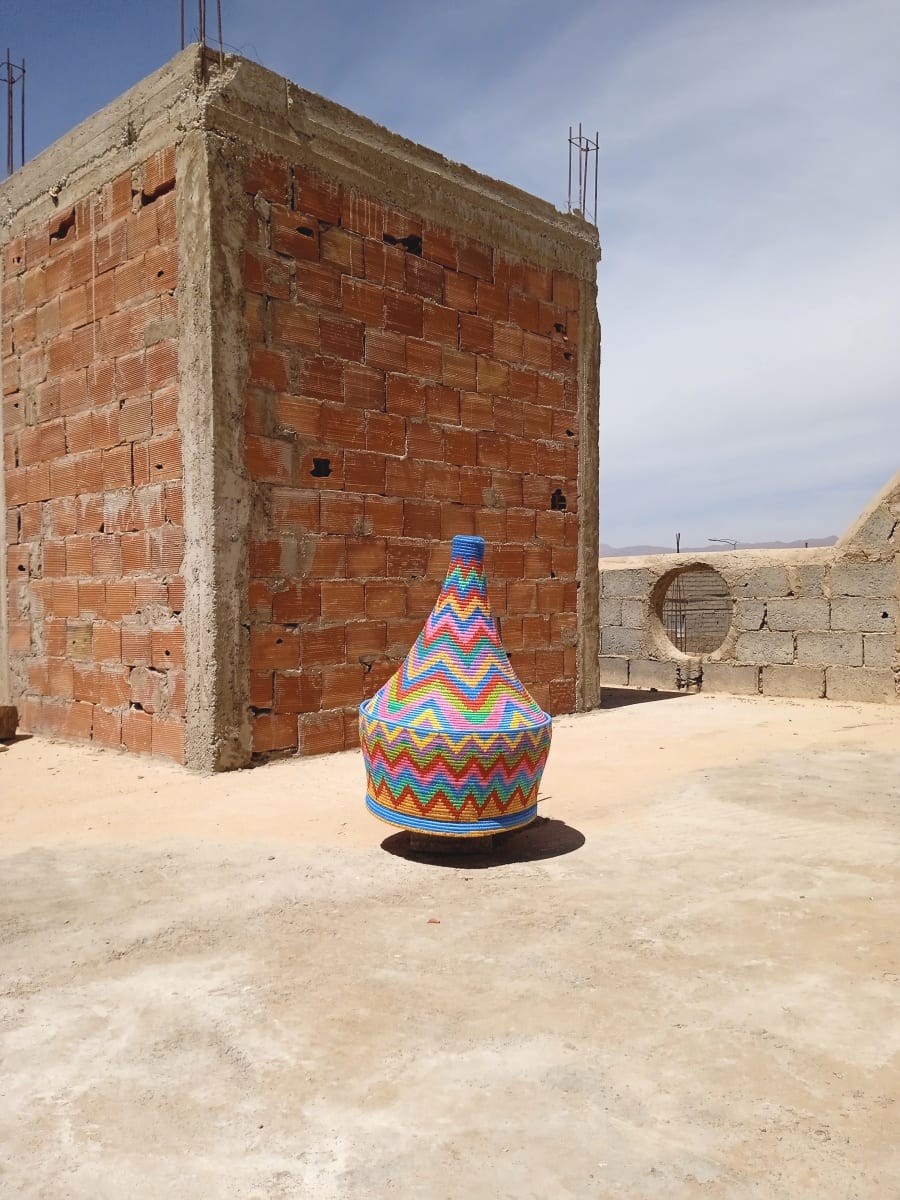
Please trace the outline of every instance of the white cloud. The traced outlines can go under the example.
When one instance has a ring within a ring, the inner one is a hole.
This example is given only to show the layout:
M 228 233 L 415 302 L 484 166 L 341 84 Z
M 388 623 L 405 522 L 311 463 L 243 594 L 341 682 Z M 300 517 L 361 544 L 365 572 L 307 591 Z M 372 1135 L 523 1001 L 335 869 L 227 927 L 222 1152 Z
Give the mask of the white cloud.
M 532 2 L 340 4 L 327 15 L 300 13 L 292 3 L 268 4 L 265 27 L 245 0 L 248 28 L 267 64 L 454 158 L 565 204 L 567 125 L 580 119 L 602 140 L 600 310 L 604 333 L 602 380 L 602 538 L 610 542 L 662 541 L 677 516 L 688 540 L 701 540 L 725 519 L 747 538 L 816 536 L 840 531 L 896 467 L 900 430 L 900 223 L 895 201 L 900 192 L 900 77 L 896 69 L 900 8 L 890 0 L 756 0 L 698 0 L 672 5 L 650 0 L 610 0 L 552 8 Z

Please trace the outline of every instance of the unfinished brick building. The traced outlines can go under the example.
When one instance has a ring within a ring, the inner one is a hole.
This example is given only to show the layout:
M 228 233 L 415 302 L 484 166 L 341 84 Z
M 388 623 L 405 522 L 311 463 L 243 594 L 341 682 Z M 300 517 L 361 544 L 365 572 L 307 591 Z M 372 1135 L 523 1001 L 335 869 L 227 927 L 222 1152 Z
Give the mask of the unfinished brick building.
M 598 331 L 595 282 L 598 253 L 595 228 L 509 186 L 483 178 L 240 59 L 214 60 L 194 46 L 0 185 L 5 536 L 0 547 L 8 583 L 0 603 L 0 698 L 19 704 L 24 729 L 173 757 L 201 770 L 228 769 L 272 751 L 325 752 L 356 745 L 356 707 L 394 672 L 433 605 L 454 533 L 484 535 L 494 608 L 517 672 L 540 703 L 556 714 L 590 707 L 598 701 L 597 546 Z

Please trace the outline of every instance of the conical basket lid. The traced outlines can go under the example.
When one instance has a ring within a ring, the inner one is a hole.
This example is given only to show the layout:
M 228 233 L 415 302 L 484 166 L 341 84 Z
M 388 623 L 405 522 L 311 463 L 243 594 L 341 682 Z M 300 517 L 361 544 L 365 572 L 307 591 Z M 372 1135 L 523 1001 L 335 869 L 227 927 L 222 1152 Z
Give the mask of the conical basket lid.
M 488 599 L 483 563 L 484 541 L 479 537 L 454 537 L 450 563 L 442 591 L 423 629 L 398 672 L 361 709 L 367 717 L 425 730 L 511 731 L 540 727 L 551 721 L 521 684 L 500 642 Z

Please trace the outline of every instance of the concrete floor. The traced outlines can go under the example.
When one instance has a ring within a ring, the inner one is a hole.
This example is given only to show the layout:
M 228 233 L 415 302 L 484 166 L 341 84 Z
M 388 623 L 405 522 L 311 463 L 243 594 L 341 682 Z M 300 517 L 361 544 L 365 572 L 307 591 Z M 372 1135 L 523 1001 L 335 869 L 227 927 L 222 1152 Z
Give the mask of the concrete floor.
M 418 860 L 404 855 L 404 839 L 364 813 L 362 766 L 357 754 L 275 764 L 238 775 L 203 778 L 147 761 L 25 738 L 0 751 L 0 1033 L 0 1196 L 44 1200 L 217 1200 L 564 1197 L 889 1200 L 900 1194 L 900 992 L 897 816 L 900 796 L 900 710 L 882 707 L 702 696 L 622 706 L 556 723 L 540 824 L 504 839 L 494 860 Z

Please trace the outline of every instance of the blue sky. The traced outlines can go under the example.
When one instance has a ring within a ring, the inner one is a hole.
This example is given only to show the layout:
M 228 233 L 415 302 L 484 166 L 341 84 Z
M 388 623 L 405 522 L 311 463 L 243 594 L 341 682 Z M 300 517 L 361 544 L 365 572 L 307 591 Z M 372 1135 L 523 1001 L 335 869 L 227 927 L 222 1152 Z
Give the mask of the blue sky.
M 712 536 L 787 540 L 839 533 L 900 464 L 900 78 L 900 6 L 893 0 L 600 0 L 554 5 L 523 0 L 305 4 L 292 0 L 223 0 L 225 41 L 245 55 L 426 145 L 565 206 L 567 128 L 574 121 L 600 131 L 600 312 L 604 336 L 601 384 L 601 538 L 608 543 L 671 543 L 677 528 L 689 546 Z M 179 48 L 178 0 L 148 5 L 92 0 L 80 4 L 0 0 L 0 39 L 29 64 L 29 152 L 33 154 L 165 61 Z

